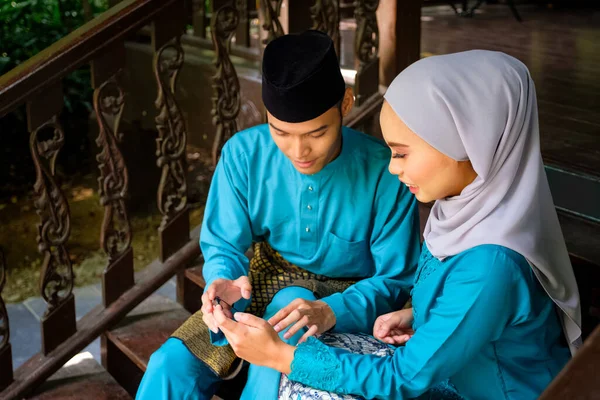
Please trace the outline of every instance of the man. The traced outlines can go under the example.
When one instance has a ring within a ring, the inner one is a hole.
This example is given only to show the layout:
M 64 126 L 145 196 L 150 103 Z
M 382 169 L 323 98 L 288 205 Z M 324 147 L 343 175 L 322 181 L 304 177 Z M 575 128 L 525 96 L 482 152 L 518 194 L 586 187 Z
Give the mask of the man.
M 211 184 L 199 242 L 205 259 L 203 271 L 207 286 L 202 299 L 202 310 L 189 318 L 151 358 L 138 393 L 138 399 L 211 399 L 222 379 L 233 376 L 241 365 L 217 328 L 213 315 L 213 305 L 220 304 L 229 311 L 244 310 L 271 320 L 283 338 L 292 344 L 332 329 L 339 332 L 370 332 L 377 316 L 398 309 L 407 298 L 405 289 L 411 287 L 419 253 L 419 226 L 416 200 L 401 183 L 386 170 L 390 152 L 383 143 L 367 135 L 342 127 L 342 119 L 353 107 L 353 91 L 345 86 L 331 39 L 323 32 L 310 31 L 297 35 L 286 35 L 271 42 L 264 51 L 262 96 L 267 111 L 268 123 L 238 133 L 225 144 Z M 247 385 L 241 398 L 277 398 L 279 372 L 250 365 Z M 244 254 L 253 242 L 254 254 L 250 262 Z

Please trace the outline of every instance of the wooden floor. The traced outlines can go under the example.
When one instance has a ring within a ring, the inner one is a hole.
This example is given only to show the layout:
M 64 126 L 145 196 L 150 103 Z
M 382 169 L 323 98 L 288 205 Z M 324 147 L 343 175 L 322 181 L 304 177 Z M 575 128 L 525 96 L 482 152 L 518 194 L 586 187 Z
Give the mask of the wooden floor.
M 484 49 L 502 51 L 519 59 L 527 65 L 535 82 L 538 96 L 542 153 L 547 164 L 600 176 L 600 9 L 595 11 L 584 10 L 570 11 L 525 6 L 518 8 L 524 22 L 518 23 L 505 5 L 484 5 L 479 13 L 473 18 L 459 18 L 452 13 L 449 7 L 422 8 L 422 33 L 421 50 L 423 55 L 449 53 L 474 49 Z

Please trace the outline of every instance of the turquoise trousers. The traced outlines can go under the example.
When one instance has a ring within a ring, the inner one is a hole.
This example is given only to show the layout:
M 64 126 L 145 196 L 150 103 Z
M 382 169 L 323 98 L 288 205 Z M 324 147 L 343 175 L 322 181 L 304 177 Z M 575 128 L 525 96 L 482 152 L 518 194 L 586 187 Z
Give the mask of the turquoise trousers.
M 137 392 L 136 399 L 143 400 L 210 400 L 217 390 L 221 381 L 213 371 L 191 353 L 181 340 L 174 338 L 169 338 L 150 358 L 147 368 Z M 242 395 L 241 400 L 262 400 L 277 399 L 280 379 L 280 372 L 268 368 L 251 365 L 248 374 L 248 380 Z M 279 291 L 266 309 L 263 318 L 268 319 L 292 301 L 299 298 L 312 301 L 317 300 L 312 292 L 304 288 L 296 287 L 289 287 Z M 305 328 L 289 339 L 284 341 L 294 346 L 306 331 Z M 279 335 L 283 340 L 284 331 Z

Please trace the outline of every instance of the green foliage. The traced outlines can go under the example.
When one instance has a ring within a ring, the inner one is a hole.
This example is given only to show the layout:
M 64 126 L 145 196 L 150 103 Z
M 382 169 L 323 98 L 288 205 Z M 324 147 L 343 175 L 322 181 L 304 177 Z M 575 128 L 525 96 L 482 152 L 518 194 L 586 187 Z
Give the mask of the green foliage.
M 88 9 L 92 13 L 86 17 L 93 17 L 108 8 L 107 0 L 0 0 L 0 76 L 48 47 L 86 22 L 83 4 L 89 5 Z M 65 89 L 65 105 L 68 112 L 73 112 L 78 105 L 85 105 L 89 110 L 90 83 L 89 72 L 84 70 L 75 72 L 62 81 Z

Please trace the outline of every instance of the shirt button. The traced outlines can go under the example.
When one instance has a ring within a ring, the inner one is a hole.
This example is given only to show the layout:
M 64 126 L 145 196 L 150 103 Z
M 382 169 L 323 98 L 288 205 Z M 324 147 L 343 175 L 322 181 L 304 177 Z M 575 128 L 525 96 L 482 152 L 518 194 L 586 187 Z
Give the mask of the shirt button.
M 306 232 L 310 232 L 310 228 L 308 227 L 305 228 Z
M 308 205 L 307 208 L 308 210 L 312 210 L 312 206 L 310 205 Z
M 311 186 L 309 186 L 308 189 L 309 191 L 313 191 L 313 187 Z

